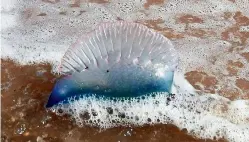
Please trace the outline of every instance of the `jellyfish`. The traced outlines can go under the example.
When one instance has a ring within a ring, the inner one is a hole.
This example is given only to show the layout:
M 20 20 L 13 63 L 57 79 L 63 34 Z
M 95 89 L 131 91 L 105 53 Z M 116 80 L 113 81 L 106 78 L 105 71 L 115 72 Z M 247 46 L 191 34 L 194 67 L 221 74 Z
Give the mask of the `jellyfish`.
M 154 94 L 158 92 L 171 93 L 171 89 L 173 80 L 174 72 L 177 66 L 178 58 L 177 53 L 172 44 L 168 39 L 159 33 L 141 24 L 124 22 L 117 22 L 113 23 L 106 23 L 99 26 L 94 30 L 78 39 L 76 43 L 71 46 L 66 52 L 61 61 L 61 64 L 58 71 L 63 75 L 56 83 L 49 97 L 46 107 L 48 108 L 62 102 L 67 104 L 71 98 L 78 98 L 83 96 L 87 97 L 93 95 L 102 99 L 121 98 L 134 98 L 142 96 Z

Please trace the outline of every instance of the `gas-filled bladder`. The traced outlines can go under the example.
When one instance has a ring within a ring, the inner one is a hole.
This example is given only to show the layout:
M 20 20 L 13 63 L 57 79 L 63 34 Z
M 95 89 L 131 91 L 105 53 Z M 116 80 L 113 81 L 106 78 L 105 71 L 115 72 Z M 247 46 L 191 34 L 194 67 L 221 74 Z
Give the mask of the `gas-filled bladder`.
M 114 23 L 106 23 L 99 26 L 93 31 L 79 38 L 76 43 L 69 48 L 61 60 L 60 71 L 63 77 L 58 80 L 54 87 L 47 103 L 46 107 L 51 107 L 61 102 L 66 103 L 72 98 L 92 96 L 99 97 L 106 99 L 134 98 L 153 94 L 163 92 L 171 93 L 171 88 L 175 69 L 177 65 L 178 59 L 177 53 L 170 41 L 165 37 L 159 33 L 140 24 L 123 22 L 118 22 Z

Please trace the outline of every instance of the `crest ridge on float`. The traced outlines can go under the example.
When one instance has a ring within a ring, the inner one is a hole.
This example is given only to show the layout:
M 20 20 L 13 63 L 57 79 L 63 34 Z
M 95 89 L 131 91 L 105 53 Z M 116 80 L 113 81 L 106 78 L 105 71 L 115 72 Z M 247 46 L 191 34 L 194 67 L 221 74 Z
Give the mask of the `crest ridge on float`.
M 106 23 L 99 26 L 98 28 L 87 35 L 78 39 L 76 43 L 68 49 L 62 59 L 60 69 L 60 73 L 67 76 L 57 82 L 49 100 L 54 100 L 49 107 L 71 96 L 86 94 L 94 94 L 106 97 L 134 97 L 155 92 L 170 92 L 173 79 L 174 71 L 177 65 L 178 58 L 177 53 L 170 41 L 162 35 L 140 24 L 134 23 L 119 22 L 115 23 Z

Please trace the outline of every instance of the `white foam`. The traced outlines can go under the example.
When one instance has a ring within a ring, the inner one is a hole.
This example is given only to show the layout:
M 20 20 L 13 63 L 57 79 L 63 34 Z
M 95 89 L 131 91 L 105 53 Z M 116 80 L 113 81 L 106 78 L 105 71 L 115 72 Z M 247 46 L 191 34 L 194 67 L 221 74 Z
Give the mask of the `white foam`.
M 1 1 L 1 11 L 11 11 L 16 5 L 16 0 L 10 0 L 6 1 Z
M 233 45 L 227 41 L 222 40 L 221 33 L 235 24 L 234 18 L 223 19 L 224 12 L 232 12 L 241 11 L 243 15 L 249 16 L 248 0 L 238 0 L 234 3 L 227 0 L 222 0 L 218 1 L 212 0 L 207 1 L 185 0 L 170 0 L 161 5 L 152 5 L 147 10 L 142 6 L 147 2 L 144 0 L 114 0 L 106 4 L 86 3 L 82 3 L 79 8 L 71 8 L 68 0 L 63 0 L 54 4 L 46 3 L 39 0 L 5 0 L 1 5 L 2 24 L 1 25 L 1 47 L 2 53 L 1 58 L 5 59 L 9 58 L 23 64 L 47 62 L 51 63 L 56 68 L 67 49 L 79 36 L 84 35 L 96 27 L 99 23 L 115 21 L 118 17 L 126 21 L 144 21 L 154 19 L 162 19 L 163 23 L 157 25 L 162 28 L 171 28 L 176 32 L 184 35 L 184 39 L 173 39 L 173 42 L 180 55 L 181 61 L 178 69 L 183 73 L 194 70 L 203 71 L 209 74 L 216 74 L 219 81 L 234 89 L 236 76 L 226 78 L 218 75 L 227 75 L 226 66 L 228 60 L 238 60 L 246 66 L 248 62 L 240 56 L 241 53 L 248 52 L 249 46 L 247 42 L 244 48 L 237 46 L 241 50 L 234 52 L 227 52 Z M 151 123 L 156 124 L 159 117 L 161 123 L 169 123 L 174 124 L 180 128 L 186 128 L 192 134 L 198 137 L 205 138 L 213 138 L 214 135 L 219 138 L 223 136 L 230 141 L 249 141 L 249 135 L 248 108 L 248 100 L 243 100 L 231 101 L 218 95 L 212 94 L 196 94 L 192 86 L 184 81 L 183 75 L 175 75 L 174 90 L 176 97 L 166 105 L 167 96 L 164 94 L 160 94 L 154 98 L 150 97 L 140 101 L 140 103 L 134 102 L 129 103 L 125 102 L 116 102 L 102 101 L 92 98 L 80 100 L 70 104 L 70 108 L 78 108 L 74 111 L 77 115 L 73 115 L 78 123 L 83 121 L 78 116 L 81 111 L 86 110 L 91 111 L 92 107 L 98 114 L 93 120 L 100 119 L 100 123 L 94 123 L 104 127 L 112 127 L 116 125 L 142 125 L 150 122 L 146 119 L 151 118 Z M 189 27 L 195 29 L 211 30 L 214 31 L 214 35 L 205 35 L 205 38 L 199 38 L 185 34 L 186 23 L 177 23 L 177 18 L 185 14 L 190 14 L 198 17 L 202 19 L 204 23 L 189 23 Z M 138 115 L 139 121 L 132 119 L 125 119 L 125 122 L 115 123 L 111 123 L 111 120 L 120 119 L 116 114 L 115 108 L 118 108 L 120 112 L 125 112 L 127 116 L 133 116 Z M 242 78 L 249 78 L 249 72 L 248 67 L 238 71 L 238 76 Z M 114 115 L 107 115 L 105 107 L 112 106 Z M 240 31 L 247 31 L 248 27 L 244 26 Z M 46 13 L 46 16 L 37 16 L 41 13 Z M 239 38 L 237 42 L 241 42 Z M 90 103 L 87 108 L 88 101 Z
M 8 17 L 4 23 L 9 25 L 2 25 L 2 38 L 1 36 L 2 44 L 1 42 L 2 50 L 2 58 L 7 59 L 9 58 L 14 60 L 21 64 L 26 64 L 44 62 L 49 62 L 56 66 L 59 65 L 62 56 L 70 45 L 82 34 L 92 30 L 95 26 L 101 22 L 106 21 L 111 21 L 115 18 L 110 14 L 108 13 L 104 7 L 98 4 L 93 4 L 89 5 L 85 4 L 82 9 L 68 9 L 69 4 L 65 0 L 57 4 L 43 3 L 45 2 L 32 0 L 27 2 L 22 0 L 18 1 L 14 1 L 17 3 L 11 7 L 11 11 L 2 10 L 1 12 L 4 17 Z M 37 16 L 42 13 L 45 13 L 45 16 Z M 63 14 L 64 11 L 66 15 Z
M 159 24 L 160 27 L 165 28 L 165 27 L 174 29 L 177 32 L 184 32 L 186 24 L 182 23 L 177 23 L 177 18 L 185 13 L 196 16 L 202 19 L 204 23 L 190 23 L 188 27 L 200 29 L 204 28 L 214 30 L 218 35 L 228 27 L 234 24 L 235 20 L 225 20 L 221 18 L 224 12 L 235 12 L 241 10 L 245 10 L 243 14 L 248 14 L 245 5 L 248 5 L 242 0 L 235 3 L 224 0 L 218 2 L 214 1 L 198 1 L 198 3 L 194 0 L 187 1 L 185 0 L 176 1 L 172 0 L 160 5 L 151 5 L 148 10 L 143 7 L 147 0 L 128 0 L 114 0 L 107 4 L 85 3 L 81 3 L 80 8 L 73 8 L 69 6 L 71 3 L 65 0 L 53 4 L 35 0 L 26 1 L 22 0 L 12 0 L 3 2 L 1 8 L 2 17 L 5 19 L 2 24 L 2 58 L 10 58 L 15 60 L 22 64 L 28 64 L 32 62 L 49 62 L 58 66 L 62 54 L 64 54 L 66 50 L 79 36 L 95 28 L 99 23 L 115 21 L 118 17 L 127 21 L 141 21 L 155 19 L 162 19 L 163 23 Z M 45 13 L 45 16 L 37 16 L 42 13 Z M 176 43 L 183 43 L 181 41 L 176 40 Z M 48 56 L 43 53 L 51 54 L 52 56 Z M 196 39 L 196 43 L 198 43 L 200 39 Z M 209 54 L 209 52 L 205 50 L 205 54 Z M 205 43 L 208 47 L 211 44 Z
M 9 28 L 15 26 L 15 16 L 11 16 L 3 13 L 1 15 L 1 29 L 4 29 Z
M 173 124 L 177 126 L 181 129 L 186 128 L 190 134 L 206 139 L 207 138 L 213 139 L 214 137 L 219 138 L 224 138 L 232 142 L 243 142 L 249 140 L 248 133 L 249 135 L 249 100 L 244 100 L 230 101 L 230 100 L 215 94 L 204 94 L 198 95 L 189 83 L 184 79 L 183 75 L 176 73 L 174 80 L 174 89 L 175 97 L 170 97 L 165 93 L 157 93 L 154 98 L 151 96 L 144 99 L 140 99 L 139 102 L 135 99 L 131 100 L 117 101 L 110 101 L 93 97 L 87 98 L 83 98 L 79 100 L 74 100 L 68 105 L 60 105 L 54 108 L 54 111 L 61 116 L 61 110 L 63 110 L 63 114 L 70 114 L 79 126 L 89 125 L 98 126 L 103 128 L 107 128 L 119 126 L 133 126 L 131 125 L 140 126 L 146 124 Z
M 240 29 L 241 32 L 249 32 L 249 26 L 241 26 Z

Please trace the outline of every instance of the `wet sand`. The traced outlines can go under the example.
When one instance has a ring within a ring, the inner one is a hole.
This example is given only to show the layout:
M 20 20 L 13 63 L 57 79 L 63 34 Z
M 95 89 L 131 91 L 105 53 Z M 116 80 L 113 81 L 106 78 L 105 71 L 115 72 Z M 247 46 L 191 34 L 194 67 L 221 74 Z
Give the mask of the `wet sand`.
M 52 89 L 57 77 L 59 77 L 51 73 L 51 66 L 47 64 L 21 65 L 9 60 L 2 60 L 1 71 L 2 93 L 1 92 L 2 105 L 2 129 L 1 136 L 2 141 L 23 142 L 29 141 L 50 142 L 54 142 L 65 141 L 69 142 L 88 141 L 116 141 L 143 141 L 184 142 L 199 142 L 226 141 L 224 140 L 214 140 L 200 139 L 190 136 L 186 129 L 180 130 L 175 126 L 171 125 L 160 124 L 153 126 L 131 127 L 122 127 L 103 130 L 96 128 L 88 127 L 80 128 L 66 116 L 58 116 L 46 110 L 44 106 Z M 197 89 L 209 93 L 219 93 L 232 100 L 239 98 L 248 99 L 249 97 L 249 80 L 238 78 L 235 83 L 240 90 L 239 92 L 237 88 L 227 88 L 223 85 L 218 91 L 216 86 L 221 85 L 216 76 L 208 74 L 202 71 L 192 71 L 185 74 L 187 80 Z M 204 37 L 211 33 L 199 31 L 193 33 L 193 30 L 189 31 L 187 28 L 185 33 L 178 33 L 166 28 L 160 28 L 158 25 L 164 21 L 159 19 L 158 20 L 140 21 L 136 21 L 146 25 L 162 33 L 167 37 L 171 39 L 175 39 L 182 38 L 186 35 L 190 35 L 200 37 Z M 230 73 L 229 76 L 236 76 L 238 71 L 249 67 L 238 61 L 230 61 L 227 65 L 227 69 Z M 190 22 L 202 22 L 199 18 L 189 15 L 179 18 L 180 22 L 185 22 L 186 24 Z M 248 60 L 248 53 L 246 52 L 240 56 Z M 242 46 L 247 43 L 241 43 Z M 233 48 L 231 52 L 237 49 Z M 232 43 L 235 45 L 239 43 Z M 199 85 L 202 84 L 204 88 Z M 224 75 L 223 77 L 228 77 Z
M 172 125 L 159 124 L 154 126 L 130 127 L 122 127 L 103 130 L 96 128 L 88 127 L 80 128 L 66 116 L 57 116 L 53 113 L 47 111 L 44 106 L 52 89 L 57 77 L 51 73 L 51 66 L 48 64 L 20 65 L 9 60 L 1 60 L 1 89 L 1 111 L 2 115 L 1 120 L 1 141 L 26 142 L 26 141 L 53 142 L 67 141 L 70 142 L 87 141 L 91 142 L 100 141 L 122 141 L 138 141 L 189 142 L 210 142 L 215 140 L 207 140 L 195 138 L 188 134 L 187 130 L 180 130 L 176 127 Z M 184 24 L 185 28 L 183 32 L 179 32 L 173 29 L 159 26 L 166 22 L 162 19 L 144 20 L 140 20 L 136 21 L 156 30 L 160 32 L 169 39 L 174 40 L 181 39 L 187 36 L 190 36 L 202 39 L 212 37 L 231 43 L 228 53 L 234 53 L 247 61 L 247 65 L 239 60 L 231 60 L 225 62 L 227 74 L 208 71 L 202 69 L 189 71 L 185 75 L 187 80 L 197 89 L 207 93 L 218 93 L 232 100 L 239 99 L 249 99 L 249 80 L 245 78 L 240 78 L 238 75 L 241 71 L 249 69 L 249 52 L 245 52 L 241 53 L 243 49 L 248 48 L 248 44 L 249 32 L 240 31 L 240 26 L 249 26 L 249 18 L 239 11 L 233 13 L 229 12 L 224 12 L 222 19 L 229 21 L 235 21 L 235 23 L 220 33 L 215 30 L 191 27 L 190 24 L 202 24 L 204 20 L 197 15 L 185 14 L 175 16 L 178 24 Z M 159 5 L 165 2 L 161 0 L 149 0 L 143 5 L 146 10 L 152 5 Z M 108 3 L 108 0 L 92 0 L 89 2 L 103 4 Z M 217 61 L 220 57 L 213 57 L 213 66 L 218 67 L 213 69 L 219 70 Z M 81 0 L 75 0 L 70 7 L 79 7 Z M 59 0 L 43 0 L 52 4 L 59 2 Z M 232 82 L 235 87 L 226 86 L 227 80 Z M 233 83 L 229 78 L 234 76 L 236 79 Z M 47 16 L 45 12 L 36 16 Z M 67 13 L 62 12 L 58 14 L 63 15 Z M 119 16 L 117 20 L 123 20 Z M 218 141 L 224 141 L 226 140 L 216 140 Z
M 56 142 L 65 141 L 70 142 L 87 141 L 91 142 L 104 141 L 116 142 L 119 141 L 123 142 L 128 141 L 146 141 L 150 142 L 154 141 L 173 142 L 211 142 L 214 140 L 204 140 L 195 138 L 187 134 L 187 129 L 179 130 L 176 126 L 170 125 L 160 124 L 153 126 L 148 125 L 140 127 L 121 127 L 102 130 L 86 126 L 87 127 L 80 128 L 76 125 L 66 116 L 58 116 L 46 110 L 44 106 L 48 98 L 50 92 L 56 80 L 56 76 L 51 73 L 51 66 L 48 64 L 41 64 L 20 66 L 12 61 L 2 60 L 2 79 L 1 77 L 2 85 L 2 92 L 1 96 L 2 102 L 2 111 L 1 109 L 2 117 L 2 127 L 1 138 L 3 142 L 7 141 L 16 142 L 37 141 Z M 225 140 L 218 140 L 221 142 Z

